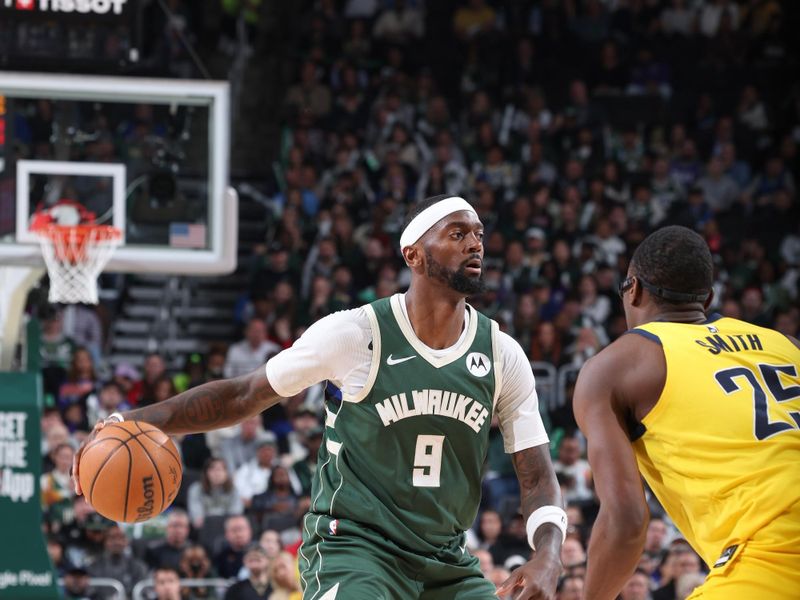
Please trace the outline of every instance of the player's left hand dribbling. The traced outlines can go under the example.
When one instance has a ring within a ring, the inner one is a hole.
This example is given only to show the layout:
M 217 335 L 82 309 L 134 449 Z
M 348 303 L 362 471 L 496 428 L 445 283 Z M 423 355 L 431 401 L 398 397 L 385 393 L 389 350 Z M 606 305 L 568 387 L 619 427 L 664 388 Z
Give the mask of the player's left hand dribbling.
M 75 453 L 73 457 L 73 464 L 71 473 L 72 481 L 76 495 L 82 495 L 82 491 L 79 479 L 79 469 L 80 459 L 83 449 L 95 438 L 97 434 L 106 424 L 106 420 L 99 420 Z M 115 420 L 110 421 L 114 422 Z
M 515 600 L 555 600 L 557 584 L 561 571 L 561 562 L 546 555 L 539 555 L 514 570 L 510 577 L 497 588 L 496 595 L 503 598 L 508 595 Z

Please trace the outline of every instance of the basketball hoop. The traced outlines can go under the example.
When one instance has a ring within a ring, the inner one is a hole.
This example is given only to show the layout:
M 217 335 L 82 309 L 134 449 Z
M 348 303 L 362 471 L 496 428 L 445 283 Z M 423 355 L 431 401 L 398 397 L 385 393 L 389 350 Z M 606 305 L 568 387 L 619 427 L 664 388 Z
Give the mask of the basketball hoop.
M 89 222 L 72 225 L 56 224 L 52 216 L 44 212 L 37 212 L 30 230 L 38 236 L 50 280 L 49 299 L 50 303 L 98 303 L 97 278 L 122 240 L 121 230 L 112 226 L 100 225 L 93 222 L 93 214 Z

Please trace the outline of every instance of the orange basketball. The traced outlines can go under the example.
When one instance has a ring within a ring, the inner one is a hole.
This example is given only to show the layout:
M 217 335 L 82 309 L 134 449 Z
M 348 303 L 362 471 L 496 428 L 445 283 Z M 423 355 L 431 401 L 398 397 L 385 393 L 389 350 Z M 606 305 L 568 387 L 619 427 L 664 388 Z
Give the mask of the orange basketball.
M 182 477 L 181 461 L 177 449 L 171 439 L 159 429 L 145 422 L 127 421 L 106 425 L 83 450 L 79 466 L 79 477 L 84 496 L 97 512 L 113 521 L 134 522 L 145 521 L 159 514 L 171 504 L 178 492 Z

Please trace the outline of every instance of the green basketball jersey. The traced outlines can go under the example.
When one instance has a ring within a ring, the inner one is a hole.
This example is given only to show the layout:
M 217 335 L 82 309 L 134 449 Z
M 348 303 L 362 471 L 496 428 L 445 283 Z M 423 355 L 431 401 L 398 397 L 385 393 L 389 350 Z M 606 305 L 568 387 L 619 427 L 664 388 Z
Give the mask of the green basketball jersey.
M 415 552 L 430 553 L 452 545 L 475 520 L 481 493 L 481 472 L 488 448 L 489 432 L 498 383 L 497 324 L 468 306 L 470 317 L 462 350 L 437 360 L 416 337 L 402 314 L 403 297 L 399 295 L 365 306 L 372 328 L 372 363 L 366 387 L 358 396 L 350 397 L 328 382 L 326 393 L 327 426 L 312 489 L 311 511 L 351 520 L 370 527 L 401 546 Z

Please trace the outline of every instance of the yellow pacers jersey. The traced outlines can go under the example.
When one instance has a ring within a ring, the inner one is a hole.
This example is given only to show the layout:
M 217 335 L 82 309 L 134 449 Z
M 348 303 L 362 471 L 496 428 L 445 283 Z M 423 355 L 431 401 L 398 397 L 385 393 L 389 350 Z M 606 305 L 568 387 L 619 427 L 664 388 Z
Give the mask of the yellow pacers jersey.
M 643 420 L 646 431 L 633 444 L 642 474 L 676 525 L 709 566 L 713 566 L 727 547 L 744 542 L 800 501 L 800 350 L 781 333 L 733 319 L 713 317 L 704 324 L 649 323 L 634 330 L 659 339 L 666 358 L 667 378 L 660 400 Z

